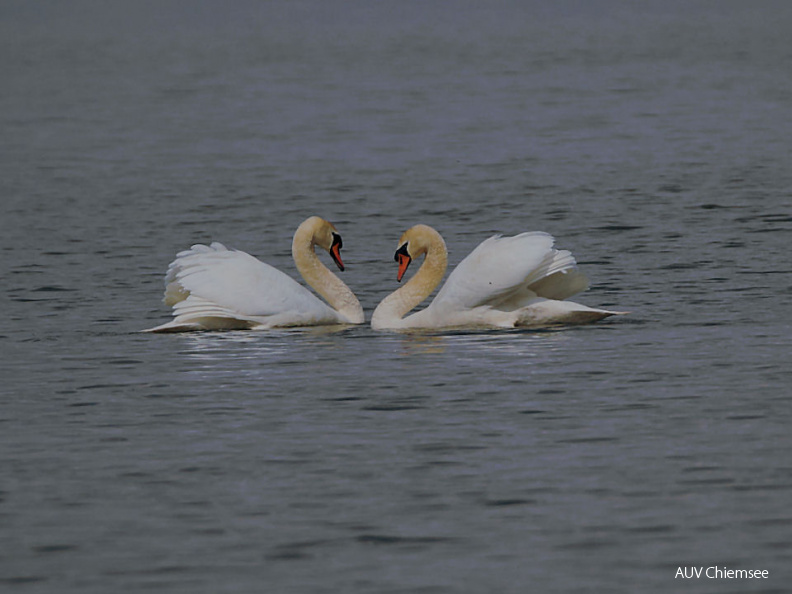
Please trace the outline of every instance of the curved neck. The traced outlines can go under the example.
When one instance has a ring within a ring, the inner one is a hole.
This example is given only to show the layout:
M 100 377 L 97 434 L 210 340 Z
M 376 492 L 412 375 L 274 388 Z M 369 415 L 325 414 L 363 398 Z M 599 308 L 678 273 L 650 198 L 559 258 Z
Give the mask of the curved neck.
M 348 286 L 322 263 L 317 256 L 314 249 L 315 243 L 312 230 L 301 225 L 295 233 L 292 245 L 292 254 L 296 267 L 306 283 L 324 298 L 330 305 L 334 309 L 351 323 L 363 323 L 364 319 L 363 309 L 355 295 Z
M 402 318 L 431 294 L 443 278 L 447 267 L 447 251 L 445 243 L 440 235 L 435 232 L 428 238 L 426 256 L 420 268 L 406 284 L 383 299 L 372 314 L 371 324 L 373 328 L 396 328 L 410 326 Z

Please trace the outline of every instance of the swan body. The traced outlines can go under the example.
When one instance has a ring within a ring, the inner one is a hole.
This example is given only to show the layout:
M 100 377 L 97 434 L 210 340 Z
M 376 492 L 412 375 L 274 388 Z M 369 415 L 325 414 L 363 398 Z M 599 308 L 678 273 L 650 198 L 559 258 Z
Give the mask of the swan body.
M 443 278 L 447 265 L 447 250 L 443 239 L 437 231 L 426 225 L 415 225 L 402 235 L 396 255 L 399 266 L 399 281 L 413 259 L 425 254 L 424 262 L 414 276 L 402 287 L 385 298 L 375 309 L 371 321 L 372 329 L 511 328 L 585 323 L 622 313 L 594 308 L 564 300 L 588 288 L 588 280 L 577 268 L 575 260 L 570 251 L 553 249 L 554 237 L 544 232 L 529 232 L 510 237 L 494 236 L 481 243 L 454 270 L 428 307 L 409 316 L 403 317 L 433 292 Z
M 340 256 L 341 238 L 332 224 L 319 217 L 310 217 L 297 228 L 292 243 L 292 255 L 298 270 L 309 285 L 327 300 L 327 304 L 286 274 L 242 251 L 229 249 L 217 242 L 207 245 L 194 245 L 188 250 L 180 252 L 166 272 L 164 304 L 172 306 L 174 319 L 146 332 L 174 332 L 195 330 L 248 329 L 345 324 L 360 324 L 365 320 L 362 307 L 352 291 L 320 261 L 313 248 L 318 245 L 328 251 L 340 269 L 344 269 Z

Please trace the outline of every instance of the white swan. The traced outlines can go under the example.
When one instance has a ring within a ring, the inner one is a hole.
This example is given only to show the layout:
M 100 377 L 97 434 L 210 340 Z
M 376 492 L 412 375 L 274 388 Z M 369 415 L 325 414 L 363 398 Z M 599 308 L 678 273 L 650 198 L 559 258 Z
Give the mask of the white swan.
M 174 320 L 145 332 L 170 332 L 225 329 L 263 329 L 267 328 L 340 324 L 361 324 L 364 320 L 363 309 L 353 292 L 319 260 L 314 250 L 316 245 L 328 251 L 340 270 L 345 270 L 340 255 L 342 240 L 334 226 L 320 217 L 313 216 L 304 221 L 295 232 L 292 245 L 292 255 L 298 270 L 307 283 L 328 301 L 328 305 L 286 274 L 242 251 L 228 249 L 221 244 L 195 245 L 190 249 L 179 253 L 168 269 L 165 279 L 166 285 L 164 303 L 173 307 Z
M 457 266 L 428 307 L 405 318 L 403 316 L 430 295 L 443 278 L 447 265 L 447 252 L 444 240 L 437 231 L 426 225 L 415 225 L 402 235 L 395 258 L 399 265 L 397 280 L 401 279 L 413 259 L 425 254 L 425 259 L 419 270 L 404 286 L 387 296 L 376 308 L 371 319 L 372 329 L 489 328 L 539 327 L 556 324 L 583 323 L 622 313 L 593 308 L 563 300 L 588 288 L 588 280 L 577 269 L 575 260 L 569 251 L 553 249 L 554 237 L 544 232 L 530 232 L 511 237 L 494 236 L 484 241 Z

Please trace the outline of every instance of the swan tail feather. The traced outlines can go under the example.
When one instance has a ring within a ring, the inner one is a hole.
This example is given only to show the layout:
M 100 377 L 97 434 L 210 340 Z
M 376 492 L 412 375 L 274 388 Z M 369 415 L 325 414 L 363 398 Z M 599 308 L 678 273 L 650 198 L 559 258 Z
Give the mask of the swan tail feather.
M 525 280 L 525 287 L 537 295 L 548 299 L 561 300 L 565 299 L 588 289 L 589 282 L 586 276 L 578 270 L 576 260 L 570 251 L 552 249 L 546 255 L 542 262 Z
M 199 274 L 208 271 L 205 258 L 231 251 L 220 242 L 214 242 L 209 245 L 195 244 L 190 249 L 179 252 L 174 260 L 170 263 L 165 276 L 165 289 L 163 301 L 166 306 L 174 306 L 190 297 L 191 292 L 185 285 L 184 280 L 195 274 Z
M 174 319 L 170 322 L 144 331 L 147 332 L 176 332 L 202 330 L 237 329 L 249 329 L 254 327 L 266 325 L 266 320 L 251 316 L 244 316 L 229 310 L 213 302 L 188 293 L 187 297 L 173 304 L 173 313 Z

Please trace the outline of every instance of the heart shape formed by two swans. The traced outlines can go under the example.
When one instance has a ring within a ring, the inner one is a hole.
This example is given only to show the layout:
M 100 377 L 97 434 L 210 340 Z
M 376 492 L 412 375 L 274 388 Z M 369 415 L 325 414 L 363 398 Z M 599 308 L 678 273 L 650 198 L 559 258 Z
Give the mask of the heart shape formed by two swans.
M 376 330 L 539 327 L 557 324 L 581 324 L 623 313 L 590 307 L 566 300 L 589 287 L 570 252 L 553 248 L 554 237 L 542 232 L 529 232 L 510 237 L 494 236 L 484 241 L 455 268 L 430 305 L 413 315 L 406 315 L 432 293 L 446 274 L 448 255 L 444 240 L 437 231 L 426 225 L 416 225 L 402 234 L 395 257 L 399 265 L 399 282 L 414 259 L 425 256 L 420 268 L 406 284 L 383 299 L 372 314 L 371 327 Z M 173 307 L 173 320 L 147 331 L 154 332 L 231 329 L 251 329 L 364 323 L 363 309 L 351 289 L 321 262 L 315 252 L 315 245 L 327 250 L 340 270 L 345 270 L 340 255 L 343 240 L 334 225 L 316 215 L 305 220 L 295 232 L 292 244 L 293 261 L 303 278 L 325 301 L 318 297 L 284 273 L 242 251 L 228 249 L 220 243 L 198 245 L 179 253 L 168 269 L 164 302 Z

